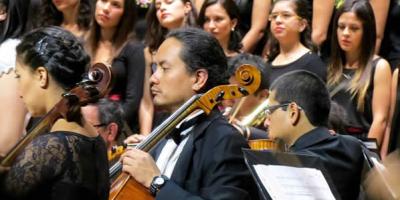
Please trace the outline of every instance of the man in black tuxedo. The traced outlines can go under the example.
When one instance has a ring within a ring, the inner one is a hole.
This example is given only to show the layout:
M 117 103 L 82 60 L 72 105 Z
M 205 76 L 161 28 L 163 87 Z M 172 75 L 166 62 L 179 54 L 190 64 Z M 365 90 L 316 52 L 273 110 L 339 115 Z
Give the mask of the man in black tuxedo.
M 315 156 L 321 159 L 325 169 L 327 170 L 338 192 L 343 199 L 358 199 L 363 161 L 362 149 L 360 141 L 350 136 L 338 135 L 332 135 L 327 127 L 330 108 L 330 97 L 323 81 L 313 73 L 302 71 L 293 71 L 282 76 L 272 83 L 270 90 L 269 102 L 270 106 L 266 109 L 267 117 L 265 124 L 269 129 L 269 137 L 282 140 L 289 148 L 290 152 Z
M 177 136 L 164 139 L 154 149 L 151 155 L 142 151 L 134 149 L 127 151 L 122 157 L 123 171 L 127 172 L 140 183 L 149 189 L 156 199 L 225 199 L 229 200 L 242 199 L 257 199 L 256 187 L 244 162 L 242 148 L 248 148 L 246 141 L 224 118 L 218 110 L 214 110 L 207 116 L 201 113 L 195 113 L 188 116 L 179 127 Z M 227 83 L 227 61 L 222 48 L 214 37 L 200 29 L 192 28 L 185 28 L 173 31 L 167 35 L 166 40 L 161 44 L 155 57 L 157 69 L 150 79 L 153 101 L 156 106 L 172 113 L 177 110 L 180 106 L 195 94 L 204 93 L 215 86 Z

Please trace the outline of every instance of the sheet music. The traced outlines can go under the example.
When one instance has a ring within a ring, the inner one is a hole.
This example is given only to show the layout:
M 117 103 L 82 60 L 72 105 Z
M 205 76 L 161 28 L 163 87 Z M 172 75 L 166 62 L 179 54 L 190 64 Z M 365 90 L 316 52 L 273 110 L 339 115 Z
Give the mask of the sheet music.
M 253 165 L 257 174 L 261 181 L 263 185 L 271 197 L 272 199 L 283 200 L 281 199 L 300 200 L 333 200 L 335 199 L 330 189 L 328 184 L 320 170 L 311 168 L 305 168 L 295 167 L 276 165 L 268 165 L 256 164 L 258 165 Z

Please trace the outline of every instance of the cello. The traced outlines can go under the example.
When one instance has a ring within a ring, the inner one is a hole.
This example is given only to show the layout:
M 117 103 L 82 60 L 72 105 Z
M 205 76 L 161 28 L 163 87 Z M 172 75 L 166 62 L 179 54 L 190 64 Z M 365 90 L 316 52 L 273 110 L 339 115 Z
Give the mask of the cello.
M 68 122 L 70 118 L 69 114 L 71 110 L 77 109 L 89 103 L 94 102 L 106 95 L 110 91 L 112 83 L 112 75 L 110 67 L 108 67 L 101 63 L 97 63 L 91 67 L 88 73 L 88 78 L 82 81 L 69 91 L 64 93 L 62 98 L 40 121 L 32 128 L 30 132 L 23 137 L 4 157 L 0 158 L 0 167 L 6 168 L 11 166 L 16 158 L 20 153 L 33 139 L 49 130 L 56 121 L 61 118 L 65 118 Z
M 260 84 L 260 73 L 256 67 L 249 65 L 243 65 L 238 68 L 235 74 L 237 80 L 239 80 L 239 85 L 223 85 L 214 87 L 204 94 L 196 94 L 187 101 L 161 124 L 150 133 L 145 140 L 144 140 L 134 148 L 147 152 L 151 150 L 158 142 L 169 134 L 176 126 L 179 123 L 189 115 L 195 111 L 201 109 L 205 114 L 209 114 L 214 108 L 218 104 L 225 99 L 239 98 L 255 92 L 258 88 Z M 109 200 L 115 200 L 134 199 L 149 200 L 154 198 L 150 193 L 147 188 L 137 182 L 126 173 L 120 173 L 122 169 L 122 162 L 118 162 L 111 167 L 110 168 L 110 178 L 117 177 L 112 183 L 110 191 Z

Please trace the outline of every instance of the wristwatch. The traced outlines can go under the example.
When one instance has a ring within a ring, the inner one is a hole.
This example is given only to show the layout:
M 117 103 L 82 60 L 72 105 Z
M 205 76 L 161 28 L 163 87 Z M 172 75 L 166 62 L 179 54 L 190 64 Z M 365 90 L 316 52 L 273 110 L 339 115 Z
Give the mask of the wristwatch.
M 149 189 L 151 194 L 154 196 L 156 196 L 157 192 L 162 188 L 169 179 L 169 178 L 164 175 L 159 175 L 161 176 L 155 176 L 152 181 Z

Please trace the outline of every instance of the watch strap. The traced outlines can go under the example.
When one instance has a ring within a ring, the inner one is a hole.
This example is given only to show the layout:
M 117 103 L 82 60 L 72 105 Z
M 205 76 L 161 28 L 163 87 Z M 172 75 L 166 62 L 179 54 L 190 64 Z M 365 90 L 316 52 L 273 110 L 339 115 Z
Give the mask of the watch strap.
M 150 185 L 150 189 L 149 187 L 150 192 L 153 196 L 157 196 L 156 195 L 160 189 L 164 186 L 169 179 L 168 177 L 164 175 L 159 175 L 161 176 L 155 176 L 152 181 Z M 162 178 L 164 180 L 162 184 L 160 184 L 156 183 L 156 179 L 159 179 L 157 178 Z

